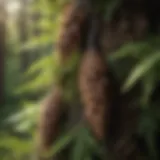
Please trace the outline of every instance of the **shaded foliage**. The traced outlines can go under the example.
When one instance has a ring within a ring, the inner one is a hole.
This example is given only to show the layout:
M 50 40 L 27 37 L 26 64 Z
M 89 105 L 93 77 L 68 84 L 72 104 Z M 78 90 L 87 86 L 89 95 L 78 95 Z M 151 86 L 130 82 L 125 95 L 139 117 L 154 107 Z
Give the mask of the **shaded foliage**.
M 79 97 L 76 82 L 77 71 L 80 58 L 76 52 L 70 59 L 65 68 L 60 68 L 55 51 L 55 44 L 57 39 L 60 26 L 60 22 L 62 14 L 61 11 L 66 1 L 44 0 L 35 0 L 28 9 L 28 17 L 30 20 L 29 27 L 28 42 L 22 45 L 19 39 L 19 30 L 16 36 L 15 34 L 16 26 L 8 27 L 9 31 L 7 42 L 7 51 L 5 67 L 5 97 L 7 102 L 3 108 L 1 108 L 0 119 L 0 157 L 7 160 L 10 159 L 21 160 L 30 159 L 35 149 L 33 140 L 35 135 L 36 123 L 39 111 L 39 101 L 44 94 L 49 91 L 53 84 L 56 85 L 61 79 L 65 79 L 64 84 L 65 88 L 64 92 L 65 98 L 70 104 L 79 105 Z M 159 71 L 160 67 L 160 61 L 159 46 L 160 41 L 158 37 L 149 36 L 149 38 L 143 41 L 124 44 L 111 55 L 105 58 L 119 83 L 120 81 L 122 94 L 127 93 L 135 89 L 136 91 L 134 98 L 141 111 L 141 115 L 139 119 L 139 124 L 136 132 L 144 141 L 148 153 L 152 159 L 157 159 L 160 146 L 156 142 L 160 132 L 159 88 L 160 75 Z M 61 138 L 53 147 L 51 151 L 51 155 L 59 153 L 70 141 L 74 141 L 73 150 L 71 153 L 71 159 L 90 159 L 95 153 L 98 158 L 105 154 L 100 152 L 103 151 L 103 145 L 96 142 L 87 127 L 82 125 L 76 125 L 77 131 Z M 113 15 L 114 11 L 119 5 L 119 1 L 113 1 L 108 1 L 104 6 L 106 13 L 106 19 L 108 22 Z M 23 50 L 25 50 L 30 58 L 29 62 L 29 66 L 24 73 L 21 72 L 20 67 L 21 58 L 20 57 Z M 36 16 L 38 12 L 38 19 Z M 135 88 L 139 85 L 138 89 Z

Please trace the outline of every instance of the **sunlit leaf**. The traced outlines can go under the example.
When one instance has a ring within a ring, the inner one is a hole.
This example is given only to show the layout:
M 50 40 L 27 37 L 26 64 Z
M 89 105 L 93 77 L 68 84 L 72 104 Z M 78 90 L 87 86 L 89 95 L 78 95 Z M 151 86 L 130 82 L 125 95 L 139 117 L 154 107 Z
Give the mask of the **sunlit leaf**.
M 119 49 L 110 56 L 110 59 L 113 60 L 113 61 L 122 59 L 128 57 L 140 58 L 140 54 L 144 54 L 143 53 L 146 48 L 148 48 L 148 44 L 144 42 L 139 43 L 133 42 L 132 43 L 126 44 L 121 47 L 119 48 L 121 49 Z
M 160 56 L 159 52 L 155 52 L 157 53 L 152 53 L 151 55 L 147 57 L 134 67 L 128 77 L 122 89 L 125 92 L 131 89 L 137 82 L 139 80 L 155 66 L 160 60 Z

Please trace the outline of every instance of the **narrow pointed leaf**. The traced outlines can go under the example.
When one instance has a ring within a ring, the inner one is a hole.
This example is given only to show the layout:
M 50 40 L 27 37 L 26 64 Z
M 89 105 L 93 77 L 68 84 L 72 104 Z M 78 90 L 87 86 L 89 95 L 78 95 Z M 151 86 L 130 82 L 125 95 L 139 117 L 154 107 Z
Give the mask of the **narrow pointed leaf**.
M 130 90 L 137 82 L 138 81 L 150 71 L 157 63 L 158 62 L 160 61 L 160 53 L 158 52 L 154 53 L 149 55 L 151 56 L 149 56 L 143 60 L 138 64 L 133 69 L 129 75 L 122 89 L 122 91 L 126 92 Z

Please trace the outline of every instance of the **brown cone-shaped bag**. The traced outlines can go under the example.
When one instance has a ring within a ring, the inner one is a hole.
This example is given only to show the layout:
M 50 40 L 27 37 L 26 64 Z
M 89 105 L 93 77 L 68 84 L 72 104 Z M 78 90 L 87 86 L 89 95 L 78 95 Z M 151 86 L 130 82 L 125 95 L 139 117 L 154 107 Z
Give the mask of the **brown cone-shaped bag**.
M 56 139 L 59 134 L 60 130 L 60 119 L 65 107 L 64 108 L 65 105 L 63 97 L 63 90 L 62 86 L 57 86 L 53 91 L 46 99 L 42 106 L 40 118 L 38 131 L 39 137 L 38 143 L 39 152 L 42 153 L 49 150 L 52 147 L 53 143 Z M 65 66 L 64 64 L 71 55 L 72 51 L 77 47 L 79 47 L 80 38 L 81 32 L 81 28 L 85 19 L 88 13 L 88 8 L 86 4 L 84 1 L 79 0 L 81 1 L 73 1 L 69 7 L 67 7 L 67 10 L 64 15 L 64 21 L 62 25 L 60 36 L 58 41 L 57 48 L 58 53 L 60 56 L 60 64 Z M 61 85 L 61 81 L 59 84 Z
M 109 96 L 108 94 L 109 90 L 108 86 L 107 69 L 107 65 L 103 56 L 103 54 L 101 51 L 100 40 L 100 36 L 102 29 L 102 24 L 101 15 L 92 13 L 94 14 L 93 15 L 91 22 L 89 37 L 88 43 L 88 47 L 84 54 L 80 68 L 79 79 L 79 86 L 82 102 L 84 105 L 84 113 L 85 117 L 97 139 L 101 140 L 105 138 L 105 125 L 110 122 L 109 121 Z M 105 115 L 107 118 L 104 119 Z

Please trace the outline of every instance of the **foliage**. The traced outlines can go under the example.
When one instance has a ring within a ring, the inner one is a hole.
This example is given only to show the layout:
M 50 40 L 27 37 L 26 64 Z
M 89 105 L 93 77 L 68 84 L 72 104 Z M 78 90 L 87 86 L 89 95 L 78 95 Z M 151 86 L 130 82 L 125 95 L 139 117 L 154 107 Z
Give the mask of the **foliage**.
M 124 83 L 122 87 L 122 92 L 129 92 L 133 87 L 134 89 L 139 82 L 140 86 L 138 92 L 141 92 L 141 96 L 139 98 L 139 102 L 138 102 L 141 107 L 142 111 L 142 114 L 139 121 L 139 128 L 138 130 L 139 134 L 143 136 L 149 149 L 149 153 L 151 157 L 155 159 L 159 159 L 158 156 L 158 150 L 156 141 L 157 133 L 159 133 L 160 129 L 159 128 L 160 121 L 159 117 L 160 113 L 159 106 L 160 102 L 157 98 L 152 96 L 157 96 L 154 94 L 159 94 L 156 90 L 159 85 L 160 77 L 159 68 L 160 70 L 160 50 L 159 46 L 160 42 L 160 39 L 156 37 L 150 37 L 148 40 L 141 42 L 132 43 L 127 45 L 122 46 L 117 52 L 110 57 L 110 61 L 111 65 L 115 70 L 115 74 L 119 73 L 123 71 L 123 75 L 117 75 L 121 81 L 122 79 Z M 127 71 L 123 68 L 119 68 L 120 64 L 121 66 L 126 66 L 126 62 L 128 61 L 129 59 L 130 67 Z M 125 65 L 121 65 L 123 62 Z
M 65 94 L 66 100 L 72 103 L 78 102 L 78 95 L 76 85 L 76 76 L 80 58 L 77 53 L 74 53 L 70 60 L 66 65 L 65 68 L 61 68 L 54 45 L 57 39 L 60 26 L 61 16 L 61 10 L 66 1 L 64 0 L 35 0 L 30 6 L 28 10 L 28 16 L 30 20 L 28 40 L 23 46 L 19 41 L 18 36 L 13 33 L 16 29 L 12 25 L 8 28 L 13 35 L 8 35 L 7 44 L 7 51 L 5 73 L 6 91 L 6 98 L 7 104 L 1 108 L 0 129 L 0 155 L 1 159 L 10 160 L 8 159 L 23 160 L 27 160 L 31 158 L 33 153 L 34 147 L 33 141 L 36 127 L 36 122 L 39 109 L 39 100 L 49 89 L 53 84 L 56 85 L 60 79 L 64 80 Z M 142 94 L 138 98 L 138 102 L 141 107 L 142 113 L 139 122 L 139 127 L 137 131 L 142 137 L 144 137 L 149 149 L 149 153 L 152 158 L 156 160 L 158 149 L 155 143 L 156 134 L 160 132 L 160 118 L 159 101 L 156 97 L 156 90 L 160 80 L 160 62 L 159 46 L 160 39 L 156 37 L 150 37 L 145 41 L 126 44 L 120 48 L 111 56 L 107 58 L 109 64 L 113 70 L 117 79 L 122 83 L 122 92 L 129 92 L 139 84 L 141 86 L 138 91 Z M 103 150 L 98 142 L 94 142 L 96 141 L 84 123 L 76 126 L 70 133 L 63 137 L 63 135 L 54 147 L 49 154 L 55 154 L 65 147 L 73 140 L 74 142 L 74 146 L 72 151 L 71 158 L 76 160 L 85 159 L 89 160 L 94 151 L 100 157 L 103 153 L 99 152 Z M 25 50 L 31 60 L 29 65 L 26 69 L 25 73 L 21 73 L 21 52 Z M 112 15 L 113 11 L 118 4 L 117 1 L 107 1 L 106 5 L 104 6 L 106 10 L 106 19 L 109 20 Z M 34 32 L 38 30 L 38 34 Z

